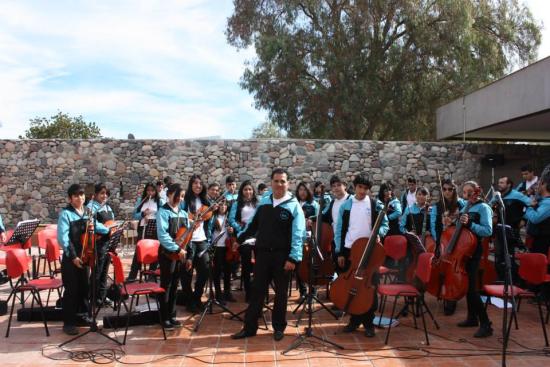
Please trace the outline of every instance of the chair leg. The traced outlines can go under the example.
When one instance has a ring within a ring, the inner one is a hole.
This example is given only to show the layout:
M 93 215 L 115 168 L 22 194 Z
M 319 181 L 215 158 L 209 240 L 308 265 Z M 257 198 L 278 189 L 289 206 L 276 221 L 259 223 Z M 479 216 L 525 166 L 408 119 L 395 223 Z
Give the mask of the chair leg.
M 41 314 L 46 332 L 46 334 L 49 338 L 50 335 L 49 330 L 47 324 L 47 320 L 45 314 L 43 305 L 41 300 L 40 293 L 37 291 L 32 291 L 31 293 L 33 294 L 33 298 L 36 298 L 36 300 L 40 308 Z
M 515 311 L 519 312 L 521 304 L 521 300 L 522 300 L 520 297 L 517 303 L 517 310 Z
M 126 324 L 124 337 L 123 342 L 122 344 L 125 345 L 126 344 L 127 334 L 129 326 L 129 323 L 132 309 L 133 307 L 134 297 L 132 294 L 131 299 L 130 306 L 127 315 L 127 319 Z
M 9 333 L 10 331 L 12 318 L 15 304 L 16 297 L 15 294 L 16 290 L 14 288 L 8 298 L 13 296 L 12 301 L 11 309 L 10 314 L 8 321 L 8 325 L 5 337 L 9 337 Z
M 425 336 L 426 341 L 426 345 L 430 345 L 429 340 L 425 318 L 425 315 L 424 308 L 427 308 L 423 299 L 421 295 L 418 299 L 420 300 L 420 312 L 422 320 Z
M 518 330 L 519 328 L 518 324 L 517 315 L 518 309 L 516 309 L 516 313 L 513 313 L 513 317 L 515 325 L 515 329 Z M 519 303 L 521 300 L 521 299 L 520 297 L 516 304 L 520 305 L 519 304 Z M 507 305 L 504 306 L 507 307 Z
M 145 295 L 148 307 L 148 310 L 151 311 L 150 300 L 149 295 Z
M 381 308 L 380 313 L 379 321 L 378 323 L 378 327 L 381 327 L 381 320 L 384 313 L 386 301 L 387 300 L 387 296 L 382 296 L 380 308 Z
M 541 325 L 542 327 L 545 340 L 545 344 L 547 348 L 549 346 L 547 333 L 543 316 L 542 309 L 540 302 L 537 302 L 537 303 Z
M 413 316 L 414 327 L 415 329 L 419 328 L 417 326 L 416 311 L 417 311 L 415 306 L 414 298 L 410 297 L 405 297 L 406 301 L 406 304 L 409 304 L 411 307 L 412 316 Z
M 160 322 L 163 333 L 164 340 L 167 340 L 166 334 L 163 321 L 162 319 L 162 315 L 160 309 L 160 304 L 158 300 L 158 297 L 155 297 L 156 301 L 159 318 L 159 322 Z
M 396 307 L 398 298 L 400 297 L 396 296 L 394 299 L 394 302 L 391 315 L 390 317 L 390 321 L 386 336 L 385 340 L 385 344 L 387 345 L 389 340 L 389 337 L 392 325 Z

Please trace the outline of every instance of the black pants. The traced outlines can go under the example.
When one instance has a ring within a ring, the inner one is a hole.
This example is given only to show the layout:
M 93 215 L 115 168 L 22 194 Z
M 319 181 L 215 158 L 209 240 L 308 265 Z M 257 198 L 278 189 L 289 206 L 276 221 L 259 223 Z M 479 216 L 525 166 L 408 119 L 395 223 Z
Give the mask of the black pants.
M 496 240 L 495 243 L 495 269 L 497 273 L 498 280 L 503 281 L 505 280 L 506 272 L 505 262 L 504 241 L 502 233 L 502 228 L 499 223 L 495 229 Z M 517 242 L 519 238 L 519 229 L 507 229 L 506 234 L 506 239 L 508 251 L 511 260 L 512 280 L 514 284 L 517 284 L 518 279 L 518 268 L 517 264 L 514 260 L 516 246 L 519 245 Z
M 241 258 L 241 276 L 243 281 L 243 285 L 245 293 L 245 299 L 249 300 L 251 293 L 251 274 L 253 271 L 252 259 L 252 255 L 254 250 L 254 246 L 248 245 L 239 245 L 239 251 Z
M 160 286 L 165 290 L 165 294 L 160 299 L 160 309 L 163 320 L 168 320 L 176 315 L 175 307 L 176 303 L 176 294 L 178 283 L 180 276 L 180 271 L 182 268 L 182 264 L 179 260 L 174 263 L 173 260 L 169 259 L 160 246 L 158 255 L 160 270 Z
M 224 294 L 231 294 L 231 265 L 226 260 L 226 254 L 227 250 L 226 247 L 215 247 L 214 255 L 214 259 L 213 280 L 215 288 L 216 296 L 218 298 L 222 296 L 221 288 L 221 284 L 220 279 L 223 273 Z
M 89 310 L 89 276 L 89 272 L 87 267 L 80 268 L 76 267 L 68 257 L 63 256 L 61 266 L 62 281 L 64 286 L 64 291 L 62 304 L 63 310 L 63 320 L 65 326 L 75 326 L 77 322 L 77 314 L 82 313 L 87 313 Z
M 192 257 L 193 267 L 196 272 L 196 277 L 194 290 L 191 294 L 192 271 L 182 271 L 181 276 L 182 289 L 185 297 L 192 296 L 192 301 L 198 304 L 200 301 L 206 284 L 208 280 L 209 272 L 210 255 L 208 251 L 204 251 L 210 244 L 206 241 L 201 242 L 192 242 L 187 246 L 192 246 Z
M 258 326 L 258 319 L 261 315 L 265 299 L 266 293 L 272 280 L 275 288 L 275 297 L 272 318 L 272 326 L 275 331 L 285 331 L 286 325 L 287 297 L 290 273 L 283 269 L 288 257 L 288 251 L 266 251 L 256 248 L 256 260 L 254 268 L 254 278 L 251 285 L 251 292 L 249 304 L 245 316 L 244 327 L 247 332 L 256 333 Z
M 130 270 L 128 277 L 128 279 L 136 279 L 139 271 L 140 269 L 140 264 L 137 259 L 137 251 L 135 251 L 134 254 L 131 265 Z M 143 236 L 144 226 L 139 226 L 138 229 L 138 241 L 142 239 Z M 150 264 L 149 269 L 150 271 L 154 271 L 158 268 L 159 264 L 160 263 L 157 262 Z M 148 239 L 150 238 L 145 238 Z
M 466 296 L 467 300 L 467 318 L 471 320 L 476 320 L 482 325 L 488 325 L 490 322 L 479 292 L 477 288 L 477 280 L 480 261 L 483 249 L 479 242 L 473 255 L 466 263 L 465 269 L 468 274 L 468 291 Z
M 102 241 L 96 243 L 97 247 L 97 262 L 95 272 L 95 288 L 96 292 L 95 296 L 97 301 L 103 300 L 106 296 L 107 292 L 107 279 L 110 262 L 110 257 L 108 254 L 108 243 Z M 90 285 L 92 281 L 90 278 Z

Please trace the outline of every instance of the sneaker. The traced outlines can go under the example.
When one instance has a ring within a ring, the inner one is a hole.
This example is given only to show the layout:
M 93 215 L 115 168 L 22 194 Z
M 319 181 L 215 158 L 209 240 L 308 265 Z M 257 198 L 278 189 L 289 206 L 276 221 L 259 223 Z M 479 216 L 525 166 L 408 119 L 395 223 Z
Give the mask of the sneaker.
M 375 330 L 374 325 L 370 325 L 365 327 L 365 331 L 364 333 L 365 337 L 367 337 L 371 338 L 375 336 Z
M 284 337 L 284 332 L 282 331 L 274 331 L 273 337 L 275 341 L 279 341 L 283 339 Z
M 174 329 L 174 325 L 168 320 L 164 320 L 162 324 L 164 329 L 167 330 L 172 330 Z
M 178 328 L 182 327 L 182 323 L 175 318 L 171 318 L 169 321 L 169 322 L 173 327 Z

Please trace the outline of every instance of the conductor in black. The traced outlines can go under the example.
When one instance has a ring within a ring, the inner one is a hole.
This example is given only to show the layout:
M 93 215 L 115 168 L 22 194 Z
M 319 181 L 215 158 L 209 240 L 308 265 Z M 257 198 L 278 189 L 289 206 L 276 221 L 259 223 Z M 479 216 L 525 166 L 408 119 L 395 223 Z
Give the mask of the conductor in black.
M 250 301 L 245 316 L 243 329 L 231 337 L 237 339 L 255 336 L 258 328 L 258 320 L 261 315 L 266 293 L 270 282 L 273 281 L 275 290 L 275 297 L 272 318 L 272 324 L 274 331 L 274 339 L 279 342 L 284 336 L 284 331 L 287 325 L 286 318 L 289 278 L 291 273 L 302 258 L 302 248 L 306 234 L 304 214 L 296 197 L 288 191 L 289 185 L 287 171 L 281 168 L 275 168 L 271 175 L 271 181 L 272 193 L 263 197 L 245 228 L 238 234 L 237 240 L 240 245 L 249 237 L 256 237 L 256 260 L 254 270 L 254 278 L 251 289 Z

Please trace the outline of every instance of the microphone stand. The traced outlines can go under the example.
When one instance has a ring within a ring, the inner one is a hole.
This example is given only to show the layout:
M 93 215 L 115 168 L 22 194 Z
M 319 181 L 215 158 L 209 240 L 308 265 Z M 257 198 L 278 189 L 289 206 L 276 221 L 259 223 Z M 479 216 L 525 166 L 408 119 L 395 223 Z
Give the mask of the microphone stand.
M 506 366 L 506 354 L 513 320 L 517 317 L 517 307 L 516 300 L 514 296 L 514 292 L 512 280 L 512 269 L 507 240 L 505 224 L 505 207 L 499 192 L 497 195 L 498 210 L 500 225 L 504 258 L 505 273 L 504 282 L 504 304 L 502 324 L 502 328 L 503 336 L 501 364 L 503 367 Z M 509 298 L 511 299 L 512 309 L 509 321 L 508 319 L 508 312 L 507 307 Z

